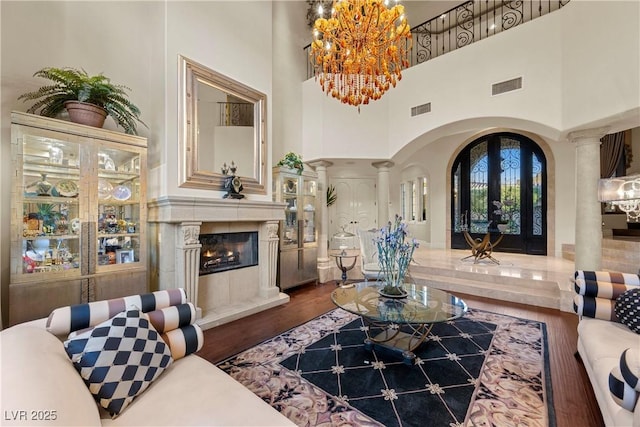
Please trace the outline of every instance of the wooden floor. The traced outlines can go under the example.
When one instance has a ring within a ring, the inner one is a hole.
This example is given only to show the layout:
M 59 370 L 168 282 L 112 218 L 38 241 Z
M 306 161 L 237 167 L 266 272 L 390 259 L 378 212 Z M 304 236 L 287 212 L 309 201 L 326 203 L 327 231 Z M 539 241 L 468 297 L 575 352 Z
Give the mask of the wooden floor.
M 543 322 L 547 325 L 554 405 L 558 427 L 600 427 L 604 424 L 584 368 L 579 360 L 575 358 L 577 317 L 573 314 L 556 310 L 462 294 L 456 294 L 465 300 L 470 307 Z M 335 289 L 335 281 L 322 284 L 310 284 L 289 290 L 290 302 L 285 304 L 227 324 L 204 331 L 204 348 L 197 354 L 213 363 L 220 361 L 335 308 L 329 297 L 331 291 Z

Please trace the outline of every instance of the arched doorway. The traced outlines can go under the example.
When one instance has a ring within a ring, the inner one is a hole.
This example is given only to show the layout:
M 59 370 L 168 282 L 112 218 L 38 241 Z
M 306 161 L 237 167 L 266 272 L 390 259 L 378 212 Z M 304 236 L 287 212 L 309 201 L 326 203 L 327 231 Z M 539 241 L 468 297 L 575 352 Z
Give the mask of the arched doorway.
M 455 160 L 451 172 L 452 193 L 451 220 L 452 225 L 451 246 L 456 249 L 464 249 L 469 248 L 461 231 L 466 228 L 474 238 L 483 236 L 487 233 L 501 233 L 505 235 L 495 251 L 511 252 L 540 255 L 547 255 L 547 221 L 546 214 L 547 196 L 546 160 L 541 148 L 533 141 L 525 136 L 508 132 L 501 132 L 483 136 L 475 140 L 462 150 Z

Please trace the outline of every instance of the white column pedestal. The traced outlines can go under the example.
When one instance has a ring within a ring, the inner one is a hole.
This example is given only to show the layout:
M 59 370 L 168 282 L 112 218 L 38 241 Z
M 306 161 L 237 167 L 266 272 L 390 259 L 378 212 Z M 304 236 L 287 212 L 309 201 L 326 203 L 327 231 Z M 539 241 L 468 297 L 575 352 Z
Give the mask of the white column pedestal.
M 392 161 L 373 162 L 371 165 L 378 169 L 377 178 L 377 191 L 378 213 L 377 224 L 378 228 L 383 227 L 389 220 L 389 169 L 395 165 Z
M 570 141 L 576 143 L 576 198 L 575 243 L 575 268 L 583 270 L 597 270 L 601 269 L 602 247 L 602 224 L 601 205 L 597 198 L 598 182 L 600 178 L 600 140 L 608 131 L 609 127 L 603 127 L 572 132 L 568 136 Z

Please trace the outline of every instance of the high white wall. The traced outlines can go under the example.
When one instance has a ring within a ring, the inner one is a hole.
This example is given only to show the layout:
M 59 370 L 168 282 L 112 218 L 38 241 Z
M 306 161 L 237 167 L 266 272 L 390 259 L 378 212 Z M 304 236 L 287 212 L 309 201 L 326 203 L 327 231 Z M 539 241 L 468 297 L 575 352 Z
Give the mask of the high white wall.
M 148 181 L 159 186 L 149 189 L 150 198 L 167 195 L 202 197 L 222 197 L 223 191 L 188 189 L 178 187 L 178 66 L 178 54 L 188 58 L 267 95 L 267 142 L 272 140 L 272 22 L 272 3 L 264 1 L 168 1 L 165 5 L 166 9 L 165 50 L 165 80 L 158 90 L 164 94 L 166 105 L 165 125 L 167 138 L 159 147 L 159 161 L 150 168 Z M 251 195 L 253 199 L 270 199 L 270 195 L 261 196 Z M 268 150 L 267 165 L 271 165 L 271 150 Z
M 638 0 L 617 1 L 573 0 L 560 10 L 404 71 L 402 81 L 376 102 L 357 110 L 325 96 L 312 78 L 303 83 L 304 122 L 303 153 L 307 158 L 376 158 L 393 160 L 396 165 L 391 172 L 392 208 L 399 212 L 399 198 L 395 190 L 406 177 L 404 171 L 410 165 L 421 164 L 430 176 L 431 202 L 430 243 L 432 247 L 445 247 L 447 233 L 447 164 L 458 149 L 474 135 L 490 128 L 527 132 L 539 136 L 548 146 L 555 163 L 555 183 L 548 195 L 554 198 L 555 214 L 550 225 L 554 232 L 554 254 L 560 254 L 562 243 L 573 243 L 575 223 L 575 146 L 567 141 L 567 134 L 573 130 L 609 125 L 612 132 L 640 126 L 640 4 Z M 491 84 L 522 76 L 523 89 L 491 97 Z M 431 101 L 432 112 L 411 118 L 410 108 Z
M 104 73 L 116 84 L 122 84 L 131 88 L 130 100 L 141 109 L 143 119 L 150 128 L 139 127 L 140 136 L 148 137 L 151 148 L 164 143 L 164 104 L 165 82 L 163 53 L 164 35 L 164 11 L 162 2 L 44 2 L 2 1 L 0 5 L 1 15 L 0 35 L 1 51 L 0 161 L 2 168 L 0 196 L 0 244 L 2 248 L 0 262 L 0 288 L 3 312 L 6 320 L 9 277 L 9 241 L 11 174 L 12 168 L 10 150 L 10 114 L 12 110 L 25 111 L 31 104 L 16 100 L 20 94 L 39 88 L 50 81 L 32 77 L 33 73 L 45 67 L 70 67 L 83 68 L 90 74 Z M 114 121 L 108 117 L 105 128 L 116 129 Z
M 142 118 L 150 128 L 139 127 L 139 134 L 148 138 L 149 152 L 148 198 L 164 195 L 174 195 L 221 198 L 223 192 L 178 188 L 177 90 L 178 84 L 178 53 L 267 94 L 267 139 L 271 142 L 272 92 L 272 3 L 267 1 L 170 1 L 158 0 L 125 2 L 101 1 L 89 2 L 67 1 L 0 1 L 1 85 L 0 129 L 1 135 L 0 242 L 0 292 L 5 315 L 9 280 L 9 238 L 11 177 L 10 132 L 10 112 L 14 110 L 25 111 L 30 105 L 17 100 L 19 94 L 39 88 L 48 81 L 31 77 L 35 71 L 47 66 L 84 68 L 90 74 L 104 73 L 115 83 L 131 87 L 130 100 L 142 110 Z M 108 118 L 104 128 L 117 129 L 112 120 Z M 268 150 L 267 166 L 270 178 L 271 150 Z M 249 196 L 255 199 L 271 199 L 267 196 Z
M 379 101 L 361 107 L 360 112 L 322 94 L 313 78 L 304 83 L 304 121 L 316 122 L 321 139 L 316 135 L 304 135 L 303 153 L 315 157 L 334 157 L 347 148 L 349 154 L 340 157 L 373 158 L 392 158 L 405 146 L 426 133 L 433 132 L 432 141 L 455 132 L 492 126 L 514 126 L 560 141 L 570 130 L 603 124 L 614 125 L 614 131 L 638 126 L 640 106 L 640 30 L 638 23 L 640 4 L 639 0 L 613 1 L 573 0 L 560 10 L 404 71 L 402 81 Z M 491 97 L 491 84 L 522 76 L 523 89 Z M 410 108 L 431 101 L 432 112 L 411 118 Z M 595 32 L 594 28 L 608 29 Z

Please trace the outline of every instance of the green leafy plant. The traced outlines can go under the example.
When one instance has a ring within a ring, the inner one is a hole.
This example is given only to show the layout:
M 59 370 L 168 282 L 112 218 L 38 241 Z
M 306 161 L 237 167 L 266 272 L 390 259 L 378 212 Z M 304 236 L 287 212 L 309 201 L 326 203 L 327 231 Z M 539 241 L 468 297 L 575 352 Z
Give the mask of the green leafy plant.
M 288 152 L 277 164 L 276 166 L 282 166 L 297 170 L 298 175 L 302 174 L 304 167 L 301 156 L 297 154 L 292 152 Z
M 49 67 L 35 72 L 33 77 L 39 77 L 51 80 L 53 84 L 42 86 L 38 90 L 21 94 L 17 99 L 25 101 L 36 100 L 36 103 L 27 110 L 28 113 L 35 113 L 40 109 L 40 116 L 55 117 L 64 110 L 66 101 L 78 101 L 93 104 L 103 109 L 113 118 L 117 125 L 121 127 L 129 134 L 137 134 L 136 122 L 146 125 L 140 118 L 140 109 L 128 100 L 128 87 L 121 85 L 112 84 L 109 78 L 101 74 L 89 76 L 86 71 L 68 67 L 61 68 Z
M 331 206 L 332 205 L 336 202 L 337 198 L 336 190 L 334 185 L 329 185 L 327 188 L 327 195 L 326 193 L 327 200 L 327 204 L 326 202 L 327 207 Z

